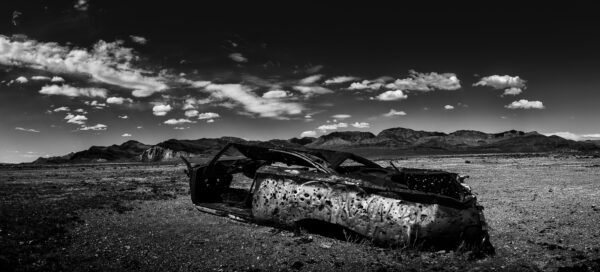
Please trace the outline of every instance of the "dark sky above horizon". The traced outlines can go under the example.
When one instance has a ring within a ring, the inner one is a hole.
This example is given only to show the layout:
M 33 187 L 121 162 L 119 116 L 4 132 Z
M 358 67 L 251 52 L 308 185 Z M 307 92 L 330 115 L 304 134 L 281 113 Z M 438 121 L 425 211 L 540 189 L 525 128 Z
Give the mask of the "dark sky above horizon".
M 334 131 L 356 130 L 376 133 L 390 127 L 449 132 L 462 129 L 498 132 L 513 129 L 559 135 L 566 138 L 581 140 L 600 138 L 600 20 L 593 7 L 575 3 L 524 5 L 518 2 L 499 2 L 483 5 L 449 3 L 399 4 L 371 1 L 361 3 L 310 1 L 262 1 L 258 4 L 238 1 L 173 1 L 154 3 L 148 1 L 52 0 L 4 1 L 0 5 L 0 162 L 31 161 L 40 156 L 64 154 L 85 149 L 92 145 L 109 145 L 134 139 L 151 145 L 171 138 L 186 139 L 229 136 L 258 140 L 320 135 Z

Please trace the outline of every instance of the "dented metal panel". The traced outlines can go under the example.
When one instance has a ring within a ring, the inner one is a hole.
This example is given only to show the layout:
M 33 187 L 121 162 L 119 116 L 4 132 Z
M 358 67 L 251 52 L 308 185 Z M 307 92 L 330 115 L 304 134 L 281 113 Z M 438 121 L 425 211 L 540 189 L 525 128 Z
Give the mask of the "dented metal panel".
M 292 226 L 300 220 L 313 219 L 338 225 L 370 238 L 379 244 L 396 245 L 441 244 L 455 244 L 462 233 L 465 226 L 476 226 L 480 225 L 477 209 L 461 209 L 445 207 L 438 204 L 426 204 L 407 201 L 366 192 L 358 187 L 347 185 L 342 182 L 330 182 L 314 180 L 306 180 L 289 175 L 282 175 L 278 177 L 271 175 L 262 176 L 260 172 L 258 186 L 254 194 L 252 208 L 253 217 L 257 220 L 273 222 L 284 225 Z
M 350 153 L 312 149 L 289 149 L 252 145 L 230 144 L 217 154 L 208 165 L 192 167 L 186 160 L 187 173 L 190 178 L 190 190 L 193 202 L 214 214 L 293 227 L 305 220 L 327 223 L 347 229 L 371 239 L 378 244 L 453 249 L 463 246 L 493 253 L 494 249 L 490 242 L 482 210 L 468 186 L 463 184 L 464 177 L 454 173 L 436 170 L 396 168 L 395 166 L 384 168 L 373 162 Z M 242 173 L 253 180 L 250 190 L 242 192 L 238 189 L 229 188 L 235 173 Z M 232 146 L 248 158 L 232 160 L 219 160 Z M 349 166 L 342 163 L 349 159 L 358 164 Z

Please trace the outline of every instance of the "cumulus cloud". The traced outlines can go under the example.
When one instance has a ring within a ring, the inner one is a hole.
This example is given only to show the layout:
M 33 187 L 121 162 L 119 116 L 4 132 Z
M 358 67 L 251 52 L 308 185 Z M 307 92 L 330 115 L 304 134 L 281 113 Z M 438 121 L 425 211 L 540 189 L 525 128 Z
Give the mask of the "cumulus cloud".
M 107 95 L 107 90 L 100 88 L 84 88 L 74 87 L 64 84 L 66 85 L 51 85 L 43 86 L 39 93 L 43 94 L 54 95 L 61 95 L 73 97 L 78 97 L 82 96 L 91 97 L 98 97 L 105 98 Z
M 75 115 L 70 113 L 63 119 L 67 120 L 67 123 L 71 123 L 80 125 L 84 125 L 87 120 L 88 120 L 86 116 L 82 115 Z
M 93 126 L 83 126 L 79 128 L 79 130 L 88 131 L 86 130 L 91 130 L 98 131 L 107 130 L 107 126 L 103 124 L 97 124 Z
M 398 79 L 393 82 L 386 85 L 386 88 L 390 89 L 394 89 L 416 91 L 422 91 L 424 92 L 436 90 L 456 90 L 461 88 L 460 81 L 454 73 L 438 73 L 434 72 L 428 73 L 420 73 L 410 69 L 408 78 Z
M 131 40 L 136 43 L 143 45 L 145 45 L 147 43 L 147 39 L 141 36 L 130 35 Z
M 453 110 L 455 107 L 451 105 L 446 105 L 445 104 L 444 109 L 449 110 Z
M 303 131 L 300 135 L 301 138 L 306 137 L 316 137 L 317 135 L 316 131 Z
M 198 116 L 199 112 L 196 110 L 189 110 L 185 111 L 184 115 L 187 117 L 193 117 Z
M 404 116 L 407 114 L 403 111 L 396 111 L 395 109 L 391 109 L 388 113 L 382 114 L 387 117 L 398 116 Z
M 289 96 L 289 95 L 286 91 L 280 90 L 272 90 L 265 92 L 262 96 L 262 97 L 267 99 L 278 98 L 283 98 Z
M 184 103 L 184 104 L 182 108 L 184 110 L 188 110 L 195 109 L 197 105 L 207 104 L 213 102 L 213 99 L 209 98 L 205 99 L 187 98 Z
M 210 119 L 205 122 L 210 123 L 212 123 L 216 121 L 214 119 Z
M 362 90 L 366 89 L 377 90 L 379 89 L 384 85 L 380 82 L 373 82 L 369 80 L 364 80 L 361 82 L 355 82 L 351 84 L 348 88 L 350 90 Z
M 253 93 L 251 88 L 240 84 L 211 84 L 206 86 L 205 91 L 210 92 L 212 98 L 216 100 L 228 100 L 242 106 L 246 112 L 259 115 L 261 117 L 266 117 L 280 119 L 285 119 L 287 115 L 295 115 L 299 114 L 304 110 L 304 106 L 302 104 L 290 102 L 286 102 L 275 99 L 267 99 L 260 97 Z
M 96 81 L 133 90 L 132 94 L 137 97 L 145 97 L 164 90 L 167 88 L 160 77 L 148 75 L 149 71 L 144 70 L 134 67 L 133 62 L 138 59 L 132 49 L 123 47 L 121 41 L 112 42 L 98 41 L 90 50 L 60 45 L 52 42 L 46 43 L 33 40 L 12 40 L 7 37 L 0 35 L 0 64 L 12 66 L 26 67 L 60 73 L 87 75 Z
M 327 85 L 335 84 L 339 84 L 348 82 L 356 80 L 360 79 L 359 78 L 351 76 L 337 76 L 339 77 L 335 77 L 325 80 L 324 84 Z
M 337 119 L 346 119 L 351 117 L 351 115 L 345 114 L 335 114 L 337 115 L 333 115 L 332 118 Z
M 164 121 L 164 124 L 173 125 L 179 125 L 187 123 L 193 123 L 195 122 L 188 119 L 180 118 L 182 119 L 171 119 Z
M 356 128 L 369 128 L 370 126 L 370 124 L 366 122 L 355 122 L 350 125 Z
M 309 97 L 315 95 L 322 94 L 333 93 L 333 91 L 329 89 L 319 86 L 294 86 L 293 89 L 298 91 L 305 95 L 307 97 Z
M 87 11 L 89 7 L 89 5 L 88 0 L 77 0 L 77 1 L 74 6 L 74 8 L 80 11 Z
M 472 86 L 487 86 L 491 87 L 495 89 L 518 88 L 523 89 L 526 85 L 525 86 L 526 81 L 522 79 L 518 76 L 513 77 L 513 76 L 506 75 L 502 76 L 498 75 L 494 75 L 490 76 L 484 77 Z
M 64 82 L 65 81 L 62 77 L 56 76 L 54 76 L 51 78 L 51 82 L 60 83 L 60 82 Z
M 544 109 L 545 107 L 541 101 L 529 101 L 525 99 L 520 99 L 522 100 L 512 102 L 511 104 L 505 106 L 506 108 L 511 109 Z
M 319 126 L 317 129 L 322 130 L 320 131 L 324 132 L 328 130 L 336 130 L 340 128 L 344 128 L 348 127 L 348 124 L 343 122 L 339 122 L 341 123 L 328 124 Z
M 393 90 L 395 91 L 390 90 L 380 94 L 378 96 L 370 98 L 373 100 L 388 101 L 393 101 L 398 100 L 407 99 L 407 95 L 402 92 L 404 91 L 400 90 Z
M 54 112 L 69 111 L 70 111 L 70 108 L 65 106 L 60 107 L 56 108 L 52 111 Z
M 503 94 L 502 96 L 510 95 L 514 96 L 522 93 L 522 89 L 520 88 L 514 87 L 510 87 L 512 88 L 505 89 Z
M 111 104 L 118 104 L 118 105 L 122 104 L 126 102 L 129 103 L 133 103 L 133 101 L 131 98 L 115 97 L 109 97 L 108 99 L 107 97 L 106 103 Z
M 229 56 L 229 58 L 236 62 L 243 63 L 247 62 L 249 60 L 240 53 L 231 53 Z
M 32 76 L 31 79 L 37 81 L 47 80 L 51 80 L 51 78 L 50 77 L 42 76 Z
M 16 77 L 15 82 L 23 84 L 28 82 L 28 79 L 26 77 L 22 76 L 21 76 L 17 78 Z
M 15 130 L 28 132 L 39 133 L 40 131 L 34 129 L 19 127 L 15 127 Z
M 218 118 L 221 116 L 217 113 L 211 112 L 205 112 L 207 113 L 202 113 L 198 114 L 198 119 L 202 120 L 209 119 L 213 119 Z
M 130 118 L 126 115 L 121 115 L 123 116 L 119 115 L 118 118 L 123 119 L 127 119 Z
M 172 108 L 170 105 L 166 104 L 158 104 L 154 106 L 152 110 L 153 110 L 153 114 L 156 116 L 165 116 L 168 112 L 172 110 Z
M 120 136 L 124 137 L 131 137 L 132 135 L 128 133 L 125 133 Z
M 73 112 L 76 112 L 85 114 L 88 112 L 81 108 L 78 109 L 77 109 Z
M 300 80 L 299 83 L 299 84 L 306 85 L 314 84 L 315 83 L 321 79 L 323 75 L 319 74 L 315 74 L 317 75 L 312 75 Z
M 105 103 L 99 103 L 98 101 L 94 100 L 93 101 L 89 102 L 91 101 L 85 101 L 84 104 L 91 106 L 98 109 L 101 109 L 107 106 L 106 105 Z

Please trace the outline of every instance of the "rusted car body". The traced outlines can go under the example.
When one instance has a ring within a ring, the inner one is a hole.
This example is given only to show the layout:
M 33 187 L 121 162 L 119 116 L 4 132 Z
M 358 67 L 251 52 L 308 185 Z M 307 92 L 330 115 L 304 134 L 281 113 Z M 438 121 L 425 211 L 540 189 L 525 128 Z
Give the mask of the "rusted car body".
M 187 173 L 190 178 L 190 189 L 192 201 L 200 210 L 241 220 L 291 227 L 296 227 L 305 222 L 321 222 L 325 225 L 334 225 L 368 238 L 378 244 L 396 246 L 415 246 L 438 249 L 471 248 L 493 254 L 494 249 L 489 240 L 483 209 L 467 186 L 462 183 L 464 178 L 455 173 L 433 170 L 397 168 L 390 162 L 390 167 L 385 168 L 371 161 L 351 153 L 316 149 L 295 149 L 243 144 L 229 144 L 214 157 L 207 165 L 193 166 L 184 159 L 188 167 Z M 231 188 L 233 177 L 240 172 L 253 180 L 249 189 Z M 238 150 L 244 158 L 222 159 L 233 148 Z

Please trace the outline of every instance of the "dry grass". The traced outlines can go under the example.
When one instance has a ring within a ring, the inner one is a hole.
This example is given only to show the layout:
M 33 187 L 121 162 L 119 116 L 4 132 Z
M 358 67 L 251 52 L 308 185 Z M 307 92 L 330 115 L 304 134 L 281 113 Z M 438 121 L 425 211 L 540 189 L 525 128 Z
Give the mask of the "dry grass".
M 156 271 L 376 271 L 397 270 L 436 271 L 474 271 L 478 270 L 519 271 L 555 270 L 560 267 L 583 263 L 600 270 L 600 159 L 550 156 L 480 156 L 462 156 L 412 157 L 394 161 L 398 167 L 436 168 L 471 175 L 467 182 L 478 195 L 491 229 L 491 239 L 497 250 L 497 256 L 473 260 L 470 255 L 451 252 L 419 252 L 408 249 L 390 249 L 374 247 L 368 243 L 355 243 L 309 234 L 297 238 L 291 231 L 283 231 L 270 227 L 242 223 L 198 212 L 189 201 L 186 181 L 182 165 L 97 165 L 58 167 L 0 168 L 0 243 L 0 271 L 33 270 L 114 271 L 123 270 Z

